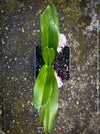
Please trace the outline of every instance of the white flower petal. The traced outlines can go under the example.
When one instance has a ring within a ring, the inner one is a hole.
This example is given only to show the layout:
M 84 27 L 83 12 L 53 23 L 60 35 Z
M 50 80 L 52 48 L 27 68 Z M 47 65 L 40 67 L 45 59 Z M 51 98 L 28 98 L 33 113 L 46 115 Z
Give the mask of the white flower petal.
M 55 75 L 55 76 L 57 80 L 58 88 L 62 87 L 63 84 L 60 77 L 58 76 L 56 70 L 54 71 Z
M 57 49 L 58 53 L 61 52 L 62 52 L 62 48 L 64 48 L 66 44 L 66 38 L 64 34 L 60 34 L 58 47 Z

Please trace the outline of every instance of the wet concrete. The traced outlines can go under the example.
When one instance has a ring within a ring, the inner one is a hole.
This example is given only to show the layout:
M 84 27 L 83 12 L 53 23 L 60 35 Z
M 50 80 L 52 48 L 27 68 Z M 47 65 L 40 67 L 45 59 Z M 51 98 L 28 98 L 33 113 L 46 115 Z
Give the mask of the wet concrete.
M 1 11 L 2 25 L 0 29 L 1 36 L 1 40 L 2 44 L 0 48 L 1 52 L 1 75 L 2 73 L 1 82 L 0 111 L 0 129 L 7 134 L 44 134 L 42 123 L 41 125 L 38 124 L 39 116 L 39 112 L 34 108 L 33 101 L 33 88 L 35 80 L 34 77 L 34 49 L 37 44 L 41 44 L 40 29 L 39 24 L 40 19 L 40 15 L 45 8 L 47 7 L 48 3 L 47 1 L 31 1 L 26 2 L 18 1 L 14 3 L 13 2 L 9 3 L 12 0 L 9 0 L 8 3 L 2 1 L 1 7 Z M 60 25 L 60 29 L 61 33 L 65 34 L 67 41 L 67 45 L 71 47 L 71 78 L 68 82 L 64 82 L 63 87 L 59 91 L 59 108 L 57 116 L 55 122 L 54 128 L 51 133 L 54 134 L 99 134 L 100 126 L 100 121 L 99 114 L 97 114 L 97 105 L 98 107 L 97 98 L 97 92 L 98 88 L 97 83 L 97 75 L 98 71 L 97 66 L 98 45 L 97 40 L 97 28 L 99 25 L 99 12 L 100 10 L 98 5 L 100 4 L 98 1 L 92 2 L 72 2 L 63 0 L 59 0 L 59 2 L 54 2 L 57 8 L 59 19 Z

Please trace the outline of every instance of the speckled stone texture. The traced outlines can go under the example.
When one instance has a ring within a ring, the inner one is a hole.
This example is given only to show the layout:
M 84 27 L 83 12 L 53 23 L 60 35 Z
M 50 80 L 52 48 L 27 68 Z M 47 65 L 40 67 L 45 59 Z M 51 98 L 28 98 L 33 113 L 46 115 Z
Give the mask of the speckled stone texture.
M 2 0 L 1 9 L 2 25 L 1 40 L 2 44 L 0 48 L 1 62 L 1 79 L 0 112 L 0 129 L 7 134 L 44 134 L 43 125 L 38 125 L 39 115 L 40 111 L 35 109 L 33 103 L 33 88 L 35 80 L 34 77 L 34 49 L 37 44 L 41 44 L 40 27 L 39 28 L 40 15 L 44 10 L 47 6 L 50 1 L 40 0 L 21 1 L 21 0 L 14 3 L 13 2 L 9 4 L 11 0 L 4 2 Z M 71 47 L 71 79 L 63 84 L 63 87 L 59 89 L 59 108 L 58 113 L 56 117 L 54 127 L 51 134 L 99 134 L 100 128 L 100 114 L 98 114 L 98 95 L 97 93 L 99 85 L 97 81 L 99 72 L 98 65 L 98 45 L 97 40 L 98 36 L 97 29 L 100 28 L 99 21 L 100 5 L 99 1 L 84 2 L 83 0 L 81 2 L 77 1 L 76 3 L 74 2 L 63 0 L 56 1 L 54 0 L 58 13 L 60 28 L 61 33 L 65 34 L 67 41 L 67 45 Z

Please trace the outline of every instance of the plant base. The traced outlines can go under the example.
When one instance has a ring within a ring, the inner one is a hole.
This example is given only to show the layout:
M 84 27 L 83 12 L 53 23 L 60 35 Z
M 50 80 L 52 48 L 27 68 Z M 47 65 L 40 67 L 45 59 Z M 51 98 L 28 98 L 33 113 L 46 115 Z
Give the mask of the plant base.
M 56 57 L 52 65 L 54 66 L 54 68 L 58 74 L 58 76 L 62 78 L 63 81 L 68 81 L 70 78 L 70 47 L 66 46 L 65 46 L 62 51 L 62 53 L 58 53 L 57 52 Z M 35 70 L 34 75 L 35 73 L 35 78 L 36 78 L 41 68 L 44 64 L 44 62 L 42 58 L 41 45 L 37 45 L 35 48 L 35 57 L 34 66 Z

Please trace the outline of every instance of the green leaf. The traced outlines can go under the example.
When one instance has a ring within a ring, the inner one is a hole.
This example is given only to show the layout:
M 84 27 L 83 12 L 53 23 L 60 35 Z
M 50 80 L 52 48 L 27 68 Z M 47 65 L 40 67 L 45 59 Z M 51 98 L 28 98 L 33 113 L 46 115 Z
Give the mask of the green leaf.
M 46 80 L 44 88 L 43 96 L 42 103 L 43 106 L 47 106 L 45 105 L 49 102 L 52 92 L 52 79 L 54 75 L 54 70 L 52 66 L 51 66 L 49 67 L 48 67 Z
M 43 105 L 41 108 L 41 113 L 39 123 L 42 123 L 44 119 L 45 111 L 45 107 Z
M 50 7 L 52 15 L 54 22 L 58 28 L 58 29 L 60 33 L 59 27 L 59 23 L 57 11 L 55 6 L 53 2 L 50 4 L 51 9 Z
M 33 94 L 34 98 L 34 105 L 36 109 L 40 109 L 42 101 L 43 94 L 45 82 L 46 81 L 47 69 L 47 65 L 43 65 L 37 77 L 34 87 L 34 96 Z
M 55 23 L 57 27 L 59 32 L 60 32 L 59 29 L 59 23 L 57 11 L 55 6 L 53 2 L 51 2 L 50 5 L 48 5 L 44 12 L 46 12 L 48 20 L 49 21 L 52 19 L 54 23 Z
M 50 106 L 49 108 L 50 103 L 48 103 L 46 108 L 45 109 L 45 113 L 44 120 L 43 125 L 44 123 L 44 131 L 47 132 L 48 131 L 48 127 L 49 117 L 49 110 Z
M 50 65 L 51 65 L 51 64 L 53 61 L 55 57 L 55 52 L 53 48 L 51 48 L 45 47 L 43 50 L 42 56 L 45 63 L 45 64 Z
M 40 124 L 42 121 L 44 125 L 44 129 L 46 133 L 49 130 L 50 133 L 53 128 L 54 121 L 58 110 L 58 87 L 56 79 L 54 74 L 54 70 L 52 66 L 51 65 L 55 57 L 57 50 L 59 38 L 59 24 L 57 12 L 54 4 L 52 2 L 46 9 L 40 17 L 40 27 L 42 39 L 42 46 L 41 44 L 42 56 L 44 61 L 46 65 L 44 65 L 41 69 L 34 86 L 34 104 L 37 109 L 39 109 L 41 106 L 41 111 L 40 122 L 39 120 Z
M 49 67 L 51 65 L 55 58 L 55 52 L 53 48 L 50 48 L 48 53 L 49 59 Z
M 58 43 L 59 39 L 59 34 L 58 29 L 56 25 L 53 21 L 54 20 L 50 20 L 49 25 L 48 39 L 49 43 L 47 44 L 49 44 L 49 48 L 54 48 L 55 52 L 57 52 Z
M 43 50 L 47 45 L 50 49 L 51 47 L 55 49 L 55 53 L 57 50 L 57 49 L 59 38 L 59 25 L 57 13 L 56 9 L 53 3 L 51 3 L 46 9 L 43 13 L 40 18 L 40 25 L 42 40 L 41 50 L 43 51 Z
M 48 49 L 50 48 L 46 47 L 43 49 L 42 56 L 45 63 L 46 64 L 48 65 L 49 63 L 48 59 L 49 61 L 48 53 Z
M 48 129 L 50 133 L 53 128 L 54 122 L 58 109 L 58 87 L 57 82 L 55 76 L 53 76 L 52 79 L 52 93 L 50 98 L 49 101 L 46 106 L 43 106 L 41 110 L 41 114 L 40 121 L 42 122 L 43 120 L 44 128 L 44 129 L 46 133 Z
M 53 88 L 51 97 L 50 102 L 50 107 L 49 116 L 49 120 L 48 129 L 50 133 L 53 128 L 54 122 L 58 109 L 58 87 L 57 82 L 55 76 L 52 83 L 52 88 Z
M 42 38 L 42 42 L 41 49 L 43 52 L 44 47 L 48 46 L 48 42 L 49 44 L 48 39 L 48 25 L 47 16 L 45 12 L 40 16 L 40 29 Z

